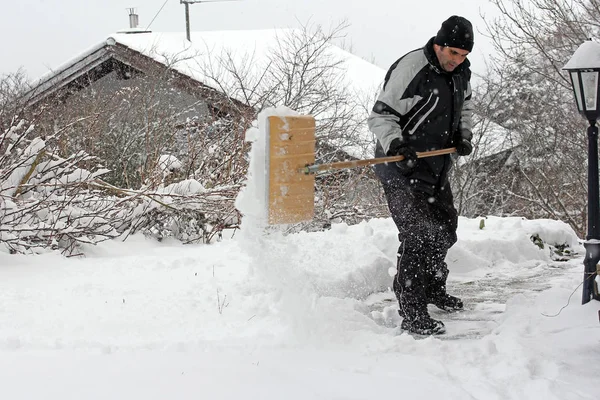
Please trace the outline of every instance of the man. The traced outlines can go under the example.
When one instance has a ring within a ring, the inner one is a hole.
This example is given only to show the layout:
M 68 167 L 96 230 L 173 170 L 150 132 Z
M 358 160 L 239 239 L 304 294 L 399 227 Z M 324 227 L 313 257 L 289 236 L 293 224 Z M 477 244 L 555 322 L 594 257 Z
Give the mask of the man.
M 375 171 L 382 184 L 392 217 L 399 231 L 400 246 L 398 251 L 397 270 L 393 285 L 394 292 L 399 302 L 399 313 L 403 317 L 401 328 L 419 334 L 439 334 L 445 332 L 444 323 L 431 318 L 427 309 L 427 303 L 449 311 L 462 309 L 463 305 L 460 299 L 446 293 L 447 266 L 445 260 L 447 252 L 457 240 L 456 232 L 458 219 L 448 178 L 453 159 L 448 155 L 417 159 L 416 153 L 456 146 L 458 155 L 465 156 L 472 152 L 472 112 L 469 62 L 466 57 L 473 49 L 473 28 L 468 20 L 459 16 L 452 16 L 443 23 L 437 35 L 429 40 L 425 47 L 409 52 L 392 65 L 386 75 L 383 88 L 374 106 L 368 122 L 370 129 L 377 138 L 376 157 L 403 155 L 404 161 L 376 165 Z

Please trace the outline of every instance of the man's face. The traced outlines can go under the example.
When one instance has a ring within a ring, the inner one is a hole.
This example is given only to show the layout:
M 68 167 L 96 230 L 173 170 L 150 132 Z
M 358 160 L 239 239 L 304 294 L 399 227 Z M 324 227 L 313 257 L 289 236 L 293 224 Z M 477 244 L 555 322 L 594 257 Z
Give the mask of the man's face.
M 447 72 L 451 72 L 458 66 L 463 63 L 470 51 L 452 47 L 444 47 L 434 44 L 434 49 L 441 67 Z

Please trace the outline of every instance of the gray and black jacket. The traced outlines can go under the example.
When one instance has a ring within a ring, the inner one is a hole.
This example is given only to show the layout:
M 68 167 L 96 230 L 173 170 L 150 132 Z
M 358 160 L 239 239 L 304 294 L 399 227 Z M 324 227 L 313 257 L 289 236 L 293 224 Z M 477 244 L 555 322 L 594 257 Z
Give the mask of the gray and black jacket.
M 450 147 L 461 137 L 471 141 L 472 135 L 472 111 L 469 61 L 467 59 L 452 72 L 446 72 L 440 66 L 434 51 L 432 38 L 423 48 L 412 51 L 403 56 L 391 66 L 386 75 L 383 88 L 374 106 L 367 125 L 377 138 L 376 157 L 385 157 L 393 139 L 398 138 L 418 152 L 434 150 Z M 416 167 L 406 176 L 407 180 L 418 189 L 432 194 L 447 184 L 448 174 L 453 162 L 449 155 L 418 159 Z M 376 165 L 376 171 L 380 179 L 389 180 L 401 173 L 395 163 Z

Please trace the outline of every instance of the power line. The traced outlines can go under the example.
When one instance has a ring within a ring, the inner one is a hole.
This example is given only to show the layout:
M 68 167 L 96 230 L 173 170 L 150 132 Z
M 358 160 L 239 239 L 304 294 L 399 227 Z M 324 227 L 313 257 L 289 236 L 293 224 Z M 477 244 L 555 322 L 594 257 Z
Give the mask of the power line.
M 199 3 L 218 2 L 229 1 L 241 1 L 239 0 L 180 0 L 180 3 L 194 4 Z
M 146 29 L 147 30 L 149 29 L 151 25 L 161 12 L 165 6 L 168 1 L 169 0 L 165 0 L 165 1 L 157 13 L 152 20 L 151 20 Z

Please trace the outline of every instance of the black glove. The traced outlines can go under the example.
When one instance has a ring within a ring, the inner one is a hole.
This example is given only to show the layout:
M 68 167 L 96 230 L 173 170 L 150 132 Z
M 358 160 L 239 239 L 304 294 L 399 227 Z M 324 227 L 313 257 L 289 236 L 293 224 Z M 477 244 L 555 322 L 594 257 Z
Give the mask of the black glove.
M 413 170 L 417 163 L 417 155 L 415 151 L 405 143 L 402 143 L 400 139 L 397 138 L 392 140 L 389 149 L 387 153 L 388 156 L 396 156 L 400 155 L 405 156 L 403 160 L 396 162 L 396 164 L 401 171 L 406 174 Z
M 455 142 L 456 151 L 459 156 L 467 156 L 472 153 L 473 148 L 471 143 L 470 140 L 468 140 L 464 138 L 459 137 Z

